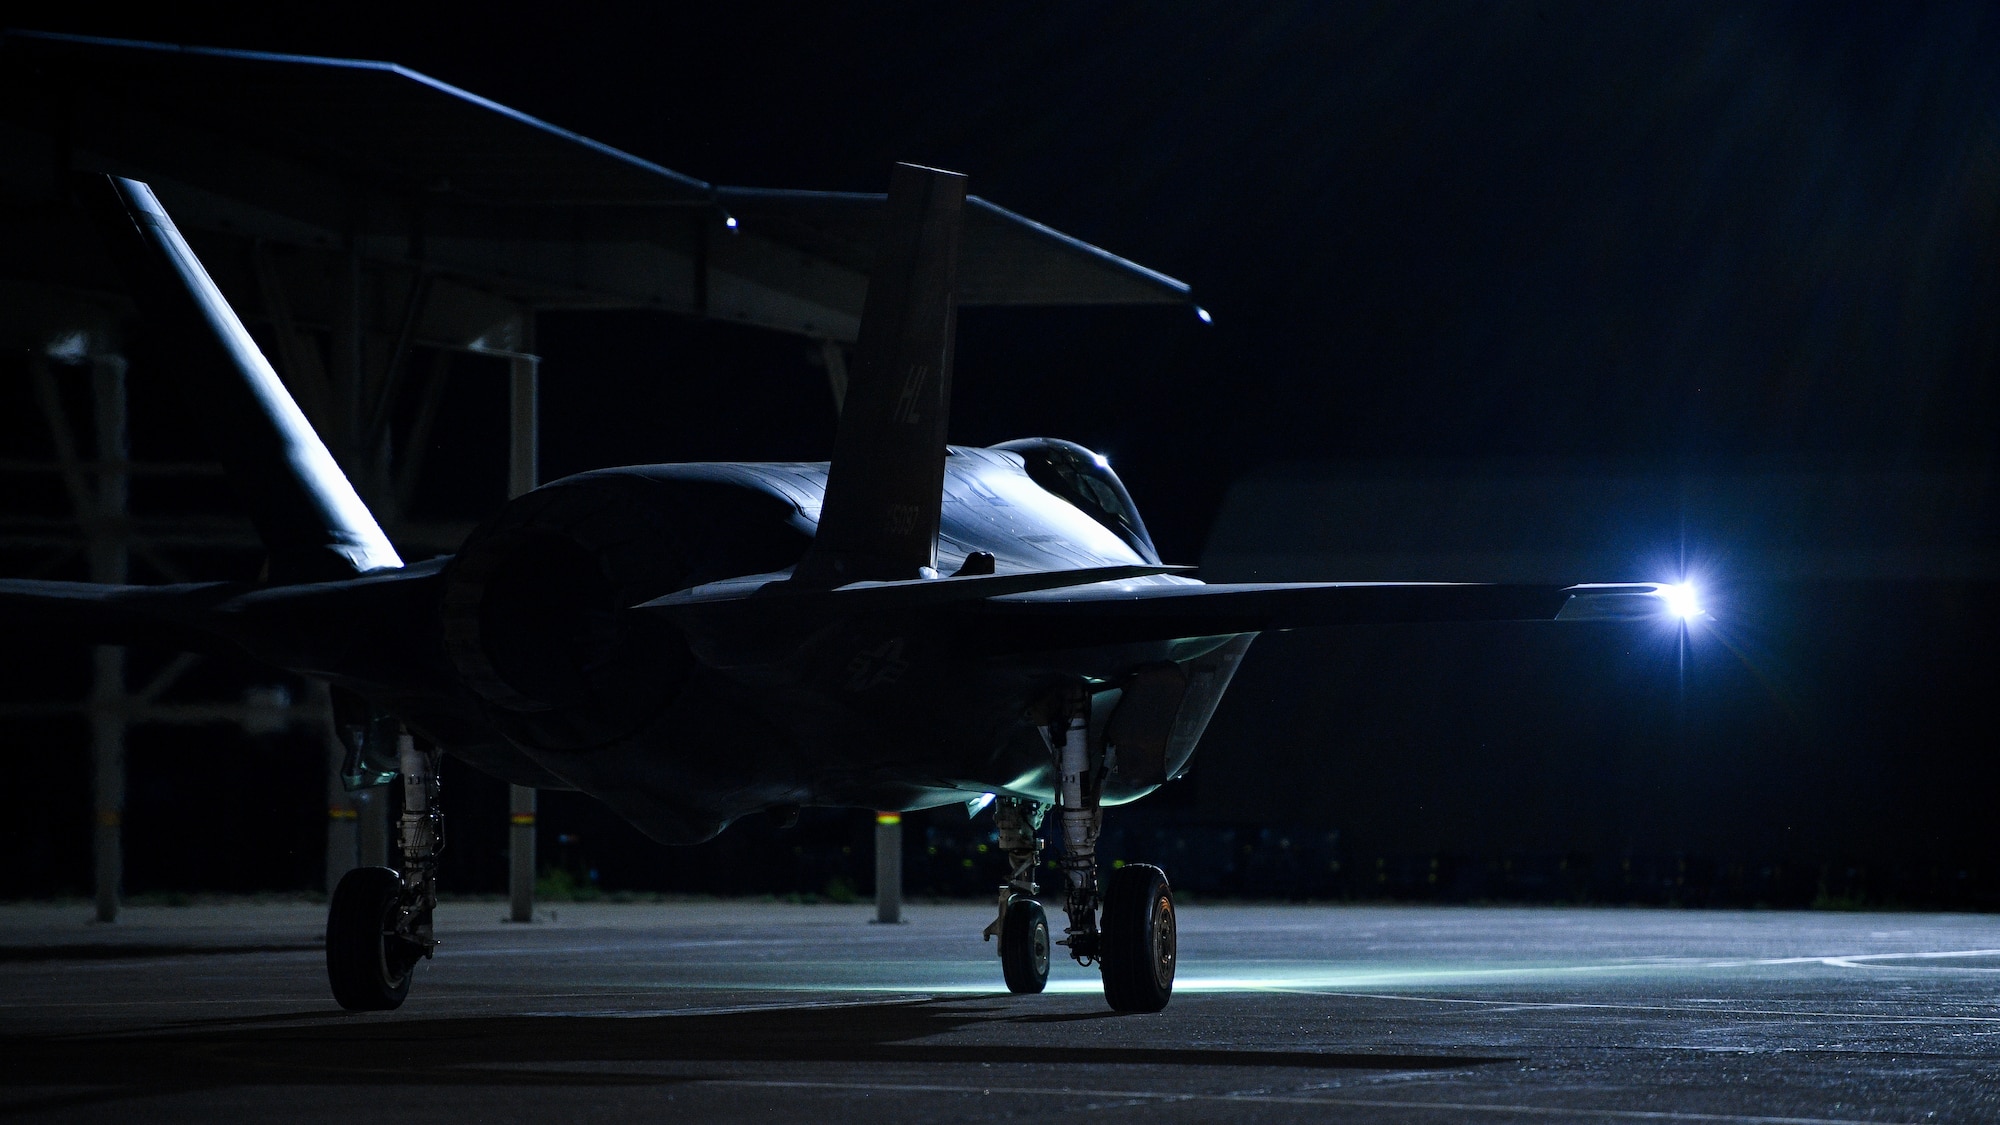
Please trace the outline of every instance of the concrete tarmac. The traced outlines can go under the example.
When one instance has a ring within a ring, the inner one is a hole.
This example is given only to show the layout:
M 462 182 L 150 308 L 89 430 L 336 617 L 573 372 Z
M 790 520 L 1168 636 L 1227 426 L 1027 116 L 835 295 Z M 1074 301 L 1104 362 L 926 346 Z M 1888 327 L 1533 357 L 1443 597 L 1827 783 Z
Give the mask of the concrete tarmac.
M 2000 1122 L 2000 916 L 1399 907 L 1184 905 L 1180 973 L 1172 1005 L 1161 1015 L 1119 1016 L 1105 1008 L 1096 973 L 1063 961 L 1043 996 L 1006 995 L 992 947 L 979 941 L 990 907 L 910 904 L 904 926 L 872 925 L 869 906 L 707 903 L 557 906 L 532 925 L 502 923 L 502 903 L 447 903 L 437 925 L 445 944 L 398 1013 L 346 1015 L 326 997 L 318 908 L 302 904 L 140 908 L 112 927 L 87 923 L 88 906 L 0 906 L 0 1115 L 52 1121 L 547 1122 L 624 1119 L 845 1122 L 1035 1120 L 1433 1122 L 1690 1121 L 1713 1122 Z

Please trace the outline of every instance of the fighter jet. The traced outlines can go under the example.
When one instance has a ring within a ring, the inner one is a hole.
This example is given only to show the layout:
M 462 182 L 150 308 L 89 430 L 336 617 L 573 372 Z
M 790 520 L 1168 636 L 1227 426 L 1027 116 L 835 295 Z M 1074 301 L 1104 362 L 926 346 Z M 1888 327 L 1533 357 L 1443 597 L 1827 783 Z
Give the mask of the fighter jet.
M 333 997 L 348 1010 L 396 1009 L 436 945 L 437 757 L 448 752 L 511 783 L 583 790 L 663 844 L 698 843 L 750 812 L 818 805 L 903 810 L 990 803 L 1007 866 L 991 927 L 1008 990 L 1041 992 L 1055 947 L 1100 972 L 1111 1008 L 1157 1012 L 1170 1001 L 1177 963 L 1174 893 L 1158 866 L 1128 863 L 1101 879 L 1094 850 L 1105 809 L 1138 799 L 1184 770 L 1251 641 L 1264 630 L 1379 622 L 1616 618 L 1662 614 L 1678 590 L 1648 583 L 1551 586 L 1414 583 L 1206 584 L 1162 560 L 1130 495 L 1104 458 L 1075 443 L 1037 436 L 982 449 L 947 445 L 964 176 L 901 164 L 895 167 L 830 462 L 665 464 L 598 470 L 551 482 L 508 503 L 448 558 L 405 564 L 146 184 L 99 174 L 78 187 L 215 441 L 215 449 L 269 552 L 263 581 L 140 587 L 0 580 L 0 620 L 10 629 L 90 641 L 233 652 L 333 685 L 350 785 L 402 784 L 398 866 L 352 870 L 331 896 L 325 956 Z M 1053 810 L 1064 935 L 1053 943 L 1042 896 L 1042 827 Z

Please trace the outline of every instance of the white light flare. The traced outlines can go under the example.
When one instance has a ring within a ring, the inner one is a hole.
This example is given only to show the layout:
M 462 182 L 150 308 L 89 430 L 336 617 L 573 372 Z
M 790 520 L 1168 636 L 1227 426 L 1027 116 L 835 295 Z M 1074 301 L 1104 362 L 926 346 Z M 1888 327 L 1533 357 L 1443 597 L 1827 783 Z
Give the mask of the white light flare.
M 1669 614 L 1684 621 L 1706 616 L 1706 610 L 1701 606 L 1698 589 L 1691 583 L 1661 584 L 1657 594 L 1662 599 Z

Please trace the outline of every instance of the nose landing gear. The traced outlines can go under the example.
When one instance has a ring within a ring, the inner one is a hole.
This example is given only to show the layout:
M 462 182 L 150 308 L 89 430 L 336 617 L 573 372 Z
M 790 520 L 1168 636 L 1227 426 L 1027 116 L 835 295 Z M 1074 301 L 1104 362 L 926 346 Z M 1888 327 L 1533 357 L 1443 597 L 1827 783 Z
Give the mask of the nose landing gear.
M 442 816 L 437 807 L 438 787 L 435 750 L 418 746 L 406 732 L 398 738 L 399 768 L 404 788 L 404 810 L 398 824 L 402 871 L 384 867 L 358 868 L 345 874 L 332 895 L 326 933 L 326 959 L 331 992 L 342 1008 L 353 1011 L 398 1009 L 407 996 L 416 963 L 431 957 L 438 942 L 434 939 L 432 921 L 436 903 L 437 856 L 444 844 Z
M 1031 800 L 1010 797 L 997 799 L 994 806 L 999 848 L 1009 857 L 1009 881 L 999 888 L 999 915 L 983 933 L 986 940 L 998 937 L 1004 977 L 1011 993 L 1038 993 L 1044 990 L 1049 971 L 1050 941 L 1045 913 L 1034 897 L 1040 892 L 1035 877 L 1043 844 L 1036 834 L 1047 807 Z
M 1017 897 L 1009 902 L 1002 917 L 1000 932 L 1000 953 L 1004 978 L 1011 993 L 1022 994 L 1040 993 L 1045 989 L 1050 967 L 1051 942 L 1045 912 L 1038 902 L 1031 898 Z
M 1141 1013 L 1162 1011 L 1171 997 L 1177 965 L 1177 922 L 1171 888 L 1161 868 L 1143 864 L 1120 865 L 1101 894 L 1095 848 L 1102 822 L 1101 785 L 1109 769 L 1103 747 L 1090 744 L 1087 698 L 1080 692 L 1071 700 L 1065 720 L 1049 732 L 1058 778 L 1056 807 L 1064 845 L 1066 935 L 1060 942 L 1082 966 L 1099 965 L 1108 1004 L 1116 1011 Z M 1032 801 L 1004 797 L 994 803 L 1000 846 L 1010 859 L 1010 878 L 1000 890 L 1000 915 L 985 931 L 986 938 L 999 937 L 1003 974 L 1012 993 L 1039 993 L 1046 985 L 1050 950 L 1047 925 L 1033 874 L 1039 863 L 1041 843 L 1035 834 L 1046 808 Z

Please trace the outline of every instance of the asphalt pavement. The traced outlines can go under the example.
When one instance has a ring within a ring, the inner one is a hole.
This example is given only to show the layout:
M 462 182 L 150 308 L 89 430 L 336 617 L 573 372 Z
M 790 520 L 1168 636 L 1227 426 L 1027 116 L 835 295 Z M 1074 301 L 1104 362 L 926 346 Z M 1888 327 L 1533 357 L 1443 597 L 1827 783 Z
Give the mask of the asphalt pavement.
M 342 1014 L 326 996 L 318 907 L 261 903 L 130 909 L 118 924 L 95 925 L 82 905 L 0 907 L 0 1114 L 48 1121 L 541 1122 L 630 1119 L 847 1122 L 1028 1120 L 1500 1122 L 1504 1121 L 2000 1122 L 2000 916 L 1503 908 L 1184 905 L 1180 974 L 1172 1004 L 1160 1015 L 1116 1015 L 1105 1007 L 1095 971 L 1060 962 L 1043 996 L 1006 995 L 993 949 L 978 939 L 990 907 L 910 904 L 905 925 L 873 925 L 869 906 L 718 902 L 555 906 L 534 924 L 505 924 L 500 902 L 453 902 L 440 909 L 441 949 L 395 1014 Z

